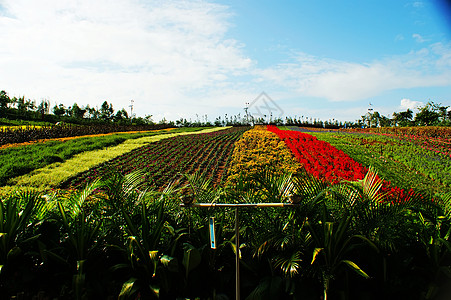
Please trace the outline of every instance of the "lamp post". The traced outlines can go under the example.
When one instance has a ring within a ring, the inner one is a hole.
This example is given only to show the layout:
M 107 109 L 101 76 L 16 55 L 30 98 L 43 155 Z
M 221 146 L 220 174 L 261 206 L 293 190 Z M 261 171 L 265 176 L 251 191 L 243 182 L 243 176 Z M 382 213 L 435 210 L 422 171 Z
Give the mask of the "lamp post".
M 132 103 L 129 105 L 131 113 L 130 111 L 130 120 L 132 125 L 133 113 L 133 105 L 134 101 L 133 99 L 129 101 Z

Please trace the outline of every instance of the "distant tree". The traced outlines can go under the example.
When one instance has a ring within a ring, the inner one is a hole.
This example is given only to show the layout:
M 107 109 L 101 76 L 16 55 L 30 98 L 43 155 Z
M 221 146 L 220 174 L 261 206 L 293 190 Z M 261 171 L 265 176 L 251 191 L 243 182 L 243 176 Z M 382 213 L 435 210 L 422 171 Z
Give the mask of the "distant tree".
M 153 120 L 152 119 L 153 116 L 151 115 L 147 115 L 144 117 L 146 124 L 150 125 L 154 125 L 155 124 Z
M 70 116 L 77 119 L 83 119 L 86 112 L 86 109 L 83 109 L 79 107 L 77 103 L 74 103 L 72 107 L 70 109 Z
M 55 105 L 52 110 L 53 114 L 59 117 L 62 117 L 65 113 L 66 115 L 66 107 L 62 104 L 58 104 L 60 105 Z
M 123 108 L 123 109 L 117 111 L 113 119 L 114 119 L 115 122 L 119 122 L 123 120 L 128 119 L 128 115 L 127 111 Z
M 439 119 L 441 115 L 440 112 L 441 112 L 440 108 L 441 106 L 440 104 L 436 104 L 433 102 L 429 102 L 424 106 L 419 108 L 419 112 L 415 115 L 415 119 L 414 120 L 416 125 L 425 126 L 436 125 L 439 123 Z
M 44 115 L 49 113 L 49 102 L 46 100 L 41 100 L 41 101 L 37 107 L 36 110 L 42 119 L 43 117 L 44 119 Z
M 379 127 L 380 125 L 381 116 L 379 112 L 376 111 L 372 113 L 369 113 L 369 127 Z
M 389 117 L 383 116 L 381 116 L 380 119 L 380 126 L 383 127 L 388 127 L 392 125 L 392 121 Z
M 107 121 L 112 119 L 114 112 L 114 110 L 112 104 L 108 104 L 108 102 L 106 101 L 104 101 L 101 106 L 100 110 L 100 118 L 103 120 Z
M 441 121 L 442 123 L 446 123 L 450 121 L 451 119 L 451 111 L 449 106 L 439 106 L 438 109 L 440 116 Z
M 6 109 L 11 102 L 11 100 L 7 94 L 6 91 L 2 90 L 1 92 L 0 90 L 0 111 L 2 111 Z
M 25 102 L 25 110 L 28 111 L 33 111 L 37 108 L 36 106 L 36 102 L 33 100 L 27 99 Z
M 93 107 L 91 108 L 88 103 L 88 105 L 85 108 L 85 109 L 89 116 L 87 117 L 90 119 L 94 119 L 92 120 L 99 119 L 100 115 L 100 113 L 97 109 Z
M 222 121 L 220 116 L 216 118 L 214 122 L 214 125 L 218 127 L 222 125 Z
M 23 115 L 26 110 L 27 110 L 27 106 L 25 102 L 25 97 L 23 96 L 18 98 L 15 97 L 13 98 L 17 108 L 19 115 Z
M 394 125 L 401 126 L 403 127 L 412 125 L 413 112 L 409 109 L 408 109 L 405 111 L 397 113 L 395 111 L 393 114 L 393 119 Z

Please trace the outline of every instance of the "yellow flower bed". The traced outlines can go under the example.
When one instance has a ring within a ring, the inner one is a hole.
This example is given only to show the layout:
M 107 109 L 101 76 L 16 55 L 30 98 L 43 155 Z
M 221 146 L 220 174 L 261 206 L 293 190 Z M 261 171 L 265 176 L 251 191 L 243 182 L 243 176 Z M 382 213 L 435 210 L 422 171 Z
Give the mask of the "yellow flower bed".
M 241 176 L 251 176 L 267 169 L 271 170 L 274 174 L 295 173 L 300 170 L 301 167 L 283 141 L 275 134 L 266 130 L 266 126 L 256 126 L 256 127 L 244 133 L 241 139 L 235 143 L 235 147 L 232 156 L 231 166 L 229 170 L 228 178 L 228 182 L 234 182 Z

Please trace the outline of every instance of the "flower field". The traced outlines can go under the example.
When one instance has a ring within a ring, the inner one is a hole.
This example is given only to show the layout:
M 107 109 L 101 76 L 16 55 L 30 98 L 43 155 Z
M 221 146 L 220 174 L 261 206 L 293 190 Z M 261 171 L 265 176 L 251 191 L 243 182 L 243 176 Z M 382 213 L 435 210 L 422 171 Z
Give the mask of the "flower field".
M 278 137 L 284 141 L 294 155 L 299 161 L 304 169 L 310 174 L 318 178 L 324 179 L 333 184 L 345 180 L 349 180 L 354 181 L 363 179 L 367 171 L 363 166 L 357 163 L 342 151 L 337 149 L 326 142 L 320 141 L 315 137 L 308 134 L 295 131 L 284 131 L 279 129 L 275 126 L 268 126 L 268 130 L 277 134 Z
M 182 174 L 187 174 L 200 173 L 207 177 L 212 179 L 215 184 L 219 184 L 225 179 L 227 174 L 224 170 L 227 169 L 231 156 L 234 144 L 249 127 L 237 127 L 211 133 L 200 134 L 189 136 L 179 136 L 153 143 L 117 157 L 83 173 L 77 175 L 63 183 L 61 187 L 78 187 L 83 186 L 96 178 L 107 176 L 116 172 L 120 172 L 126 174 L 134 171 L 141 170 L 146 173 L 146 181 L 149 187 L 158 188 L 164 187 L 172 181 L 177 179 Z
M 14 166 L 33 156 L 50 170 L 79 154 L 84 142 L 99 144 L 82 154 L 108 157 L 80 170 L 61 183 L 59 189 L 31 192 L 26 185 L 17 191 L 0 196 L 0 299 L 235 299 L 235 253 L 240 252 L 241 299 L 416 299 L 421 300 L 448 299 L 451 268 L 451 209 L 449 141 L 429 134 L 408 135 L 384 132 L 305 132 L 301 129 L 283 130 L 274 126 L 216 128 L 198 133 L 196 128 L 141 134 L 117 135 L 121 139 L 113 143 L 110 136 L 86 137 L 0 149 L 0 159 L 8 160 L 10 173 L 3 181 L 14 180 Z M 191 204 L 198 202 L 232 203 L 281 202 L 285 207 L 243 208 L 239 210 L 240 244 L 235 244 L 235 213 L 230 209 L 216 206 L 204 210 Z M 209 248 L 209 217 L 215 217 L 216 249 Z M 41 167 L 23 164 L 20 178 L 30 177 Z M 108 153 L 127 142 L 131 143 L 118 154 Z M 51 158 L 59 160 L 56 164 L 46 165 Z
M 447 139 L 429 137 L 426 135 L 400 135 L 381 133 L 352 133 L 334 132 L 332 133 L 311 133 L 319 139 L 326 141 L 347 153 L 356 161 L 364 165 L 370 165 L 374 166 L 382 177 L 393 182 L 397 186 L 406 189 L 412 188 L 417 191 L 431 195 L 450 191 L 451 179 L 451 142 Z
M 93 126 L 71 125 L 60 125 L 56 126 L 48 126 L 0 127 L 0 145 L 23 143 L 32 141 L 80 136 L 103 134 L 115 132 L 142 131 L 157 130 L 167 128 L 169 127 L 166 125 L 146 125 L 138 126 L 116 125 L 101 125 Z
M 275 134 L 269 131 L 263 126 L 258 126 L 244 133 L 241 139 L 236 142 L 232 157 L 232 161 L 228 177 L 228 182 L 235 182 L 241 176 L 245 175 L 250 177 L 260 172 L 267 170 L 271 171 L 274 175 L 280 175 L 284 173 L 294 173 L 298 172 L 301 166 L 296 161 L 287 147 Z

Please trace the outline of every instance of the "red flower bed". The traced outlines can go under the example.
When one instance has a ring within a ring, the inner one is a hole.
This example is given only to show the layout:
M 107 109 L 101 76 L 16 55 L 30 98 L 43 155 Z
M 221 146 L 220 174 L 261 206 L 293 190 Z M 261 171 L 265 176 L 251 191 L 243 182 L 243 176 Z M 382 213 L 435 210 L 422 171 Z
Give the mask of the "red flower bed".
M 328 182 L 332 184 L 345 180 L 350 181 L 362 180 L 369 170 L 359 163 L 355 161 L 345 153 L 326 142 L 322 141 L 311 135 L 297 131 L 286 130 L 282 130 L 272 125 L 268 125 L 267 130 L 277 134 L 286 144 L 307 172 L 317 178 Z M 408 191 L 391 185 L 389 181 L 383 181 L 382 192 L 390 195 L 390 201 L 405 201 L 411 198 L 415 194 L 412 189 Z
M 319 179 L 325 180 L 331 183 L 336 183 L 343 180 L 350 180 L 354 181 L 363 179 L 368 170 L 352 159 L 342 151 L 337 149 L 326 142 L 317 140 L 317 138 L 311 135 L 302 132 L 281 130 L 275 126 L 269 125 L 268 130 L 278 135 L 286 144 L 308 173 Z

